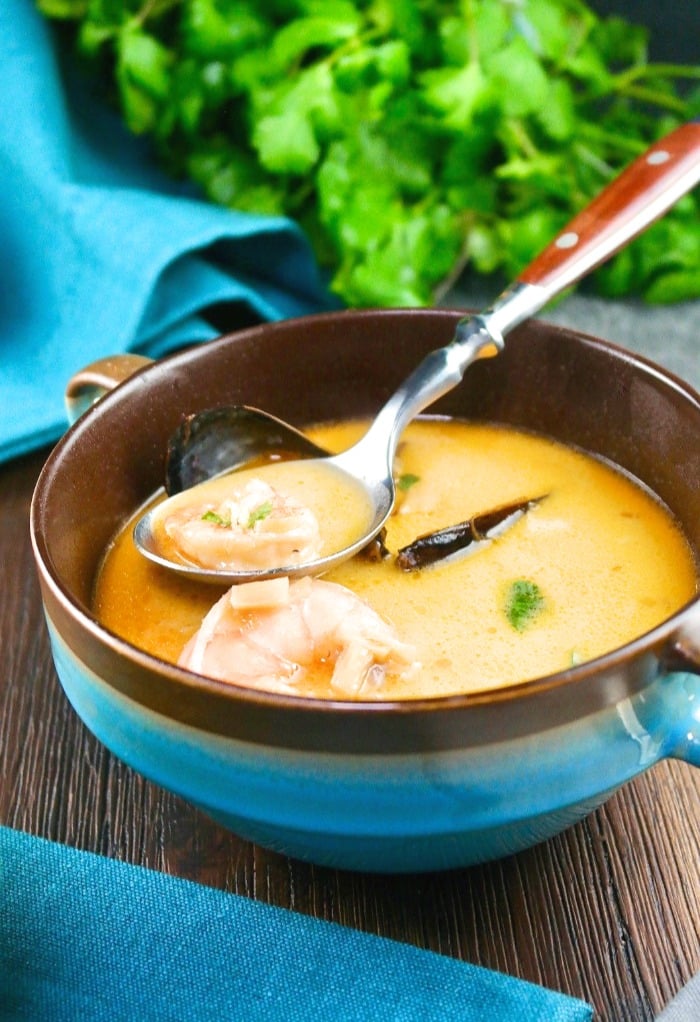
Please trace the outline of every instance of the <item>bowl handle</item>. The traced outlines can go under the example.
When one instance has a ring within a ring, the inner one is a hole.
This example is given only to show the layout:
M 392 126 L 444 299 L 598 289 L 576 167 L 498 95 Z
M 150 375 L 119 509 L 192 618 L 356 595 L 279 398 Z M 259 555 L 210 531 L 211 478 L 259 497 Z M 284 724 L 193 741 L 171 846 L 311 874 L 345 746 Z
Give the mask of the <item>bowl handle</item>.
M 665 744 L 669 757 L 683 760 L 700 768 L 700 637 L 684 633 L 678 633 L 664 650 L 660 663 L 662 675 L 658 682 L 669 698 L 668 732 Z
M 103 396 L 140 369 L 152 363 L 152 359 L 136 354 L 121 354 L 98 359 L 77 372 L 69 380 L 65 390 L 64 399 L 68 420 L 72 424 Z

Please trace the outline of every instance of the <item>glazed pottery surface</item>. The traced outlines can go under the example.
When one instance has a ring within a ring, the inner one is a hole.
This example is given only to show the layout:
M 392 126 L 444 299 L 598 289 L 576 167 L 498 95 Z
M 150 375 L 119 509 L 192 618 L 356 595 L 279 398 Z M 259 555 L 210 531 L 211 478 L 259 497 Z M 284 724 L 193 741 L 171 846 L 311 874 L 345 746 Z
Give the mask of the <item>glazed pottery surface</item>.
M 50 455 L 36 489 L 31 514 L 32 538 L 58 677 L 79 716 L 109 749 L 144 775 L 183 796 L 244 837 L 310 861 L 351 869 L 402 871 L 456 867 L 518 851 L 578 821 L 620 785 L 664 757 L 674 756 L 700 766 L 700 599 L 694 599 L 667 622 L 622 649 L 559 674 L 494 692 L 404 703 L 340 703 L 261 693 L 198 677 L 141 652 L 101 627 L 90 611 L 91 591 L 103 551 L 121 524 L 162 484 L 165 443 L 185 414 L 225 404 L 254 404 L 299 426 L 312 422 L 374 413 L 426 352 L 451 340 L 459 314 L 447 310 L 387 310 L 338 313 L 255 327 L 142 368 L 83 415 Z M 460 386 L 430 411 L 526 427 L 608 458 L 644 482 L 672 509 L 700 557 L 700 398 L 690 387 L 622 349 L 572 331 L 532 321 L 513 331 L 503 354 L 473 364 Z

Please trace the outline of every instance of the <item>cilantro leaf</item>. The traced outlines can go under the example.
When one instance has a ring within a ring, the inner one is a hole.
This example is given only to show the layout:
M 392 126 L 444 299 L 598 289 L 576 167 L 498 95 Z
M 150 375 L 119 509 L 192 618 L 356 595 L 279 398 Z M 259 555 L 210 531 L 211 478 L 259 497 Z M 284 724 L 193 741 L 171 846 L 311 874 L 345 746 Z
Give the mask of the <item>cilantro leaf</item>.
M 201 520 L 214 524 L 223 528 L 230 528 L 232 523 L 230 518 L 226 518 L 220 515 L 216 512 L 210 509 L 205 512 L 201 515 Z
M 396 484 L 398 489 L 402 492 L 406 492 L 410 489 L 417 483 L 420 481 L 420 477 L 412 473 L 403 473 L 398 478 Z
M 251 511 L 247 521 L 246 526 L 249 529 L 253 529 L 256 523 L 265 519 L 273 512 L 273 504 L 269 501 L 265 501 Z
M 514 629 L 521 632 L 525 630 L 541 612 L 545 606 L 544 596 L 536 583 L 526 579 L 518 579 L 511 584 L 507 592 L 504 609 L 508 620 Z

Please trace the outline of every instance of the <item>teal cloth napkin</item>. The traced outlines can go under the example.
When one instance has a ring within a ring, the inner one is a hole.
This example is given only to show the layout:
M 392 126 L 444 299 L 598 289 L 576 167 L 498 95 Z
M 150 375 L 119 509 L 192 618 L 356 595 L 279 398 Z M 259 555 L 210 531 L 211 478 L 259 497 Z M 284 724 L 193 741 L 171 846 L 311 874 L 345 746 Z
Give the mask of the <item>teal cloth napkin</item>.
M 2 0 L 0 7 L 0 400 L 0 461 L 56 439 L 66 427 L 62 393 L 70 375 L 97 357 L 130 350 L 157 357 L 183 344 L 207 340 L 219 333 L 203 313 L 219 303 L 237 303 L 255 320 L 277 319 L 314 312 L 331 304 L 306 239 L 294 224 L 282 218 L 252 216 L 227 210 L 195 198 L 190 187 L 175 184 L 157 171 L 143 141 L 128 135 L 115 115 L 91 95 L 88 81 L 57 44 L 52 30 L 29 0 Z
M 274 907 L 40 839 L 15 830 L 0 827 L 0 1020 L 144 1022 L 195 1019 L 199 1022 L 376 1022 L 583 1022 L 592 1018 L 592 1009 L 582 1001 L 437 954 Z
M 135 1022 L 180 1020 L 260 1022 L 461 1022 L 584 1022 L 593 1018 L 591 1006 L 563 994 L 404 944 L 325 922 L 245 898 L 71 848 L 7 828 L 0 828 L 0 1020 L 30 1019 L 43 1022 Z

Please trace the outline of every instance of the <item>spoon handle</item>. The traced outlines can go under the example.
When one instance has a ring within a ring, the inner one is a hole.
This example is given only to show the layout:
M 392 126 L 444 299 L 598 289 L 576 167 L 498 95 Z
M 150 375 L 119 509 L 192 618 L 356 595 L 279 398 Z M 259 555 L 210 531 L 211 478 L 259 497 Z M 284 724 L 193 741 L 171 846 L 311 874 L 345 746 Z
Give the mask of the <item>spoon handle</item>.
M 552 296 L 577 281 L 618 251 L 660 217 L 676 202 L 700 181 L 700 120 L 680 127 L 655 144 L 626 168 L 540 253 L 518 277 L 519 282 L 543 286 Z
M 541 309 L 548 301 L 579 280 L 620 250 L 661 216 L 700 181 L 700 119 L 679 127 L 652 146 L 629 165 L 583 209 L 519 275 L 513 285 L 506 290 L 482 316 L 483 323 L 497 344 L 501 345 L 505 334 L 516 325 Z
M 524 320 L 536 313 L 550 300 L 614 254 L 657 219 L 700 180 L 700 121 L 694 121 L 676 129 L 635 160 L 571 221 L 484 313 L 460 319 L 452 343 L 430 353 L 419 365 L 380 411 L 368 434 L 371 438 L 363 448 L 363 453 L 380 437 L 389 437 L 390 464 L 398 437 L 407 423 L 425 408 L 459 383 L 468 365 L 478 358 L 497 354 L 504 346 L 503 336 Z

